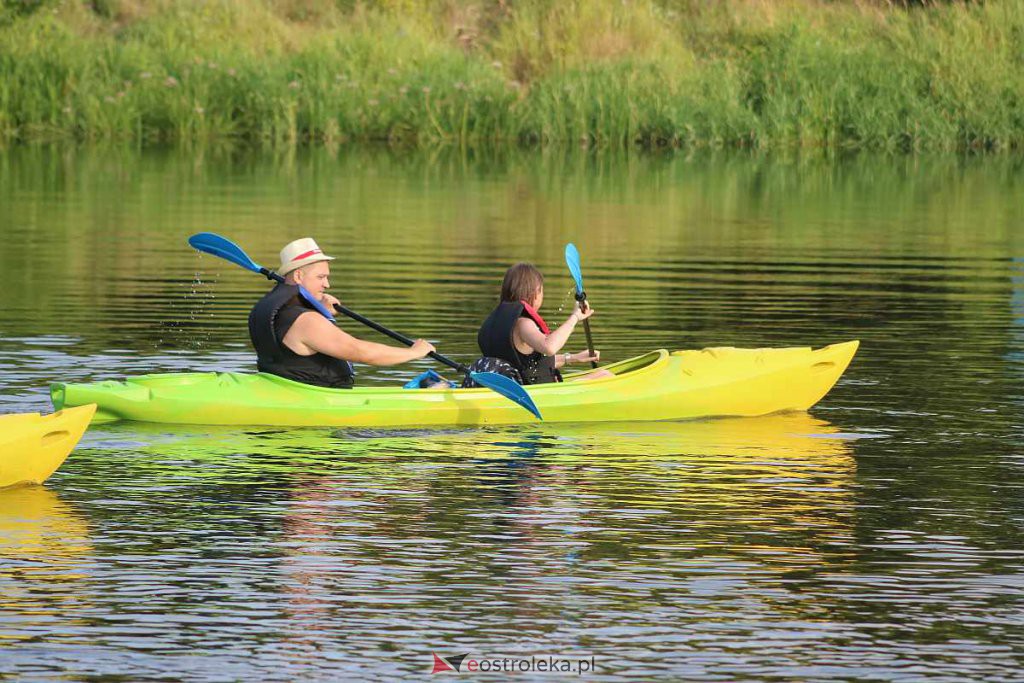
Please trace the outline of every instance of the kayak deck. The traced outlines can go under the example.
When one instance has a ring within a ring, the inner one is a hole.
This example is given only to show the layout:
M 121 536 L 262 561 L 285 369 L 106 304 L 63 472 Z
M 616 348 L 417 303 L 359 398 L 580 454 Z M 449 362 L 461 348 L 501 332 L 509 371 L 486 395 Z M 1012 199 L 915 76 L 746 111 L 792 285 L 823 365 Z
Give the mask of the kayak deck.
M 170 373 L 88 384 L 53 384 L 50 394 L 56 408 L 97 402 L 96 423 L 121 419 L 165 423 L 223 425 L 335 426 L 435 426 L 530 423 L 535 419 L 516 404 L 486 389 L 409 390 L 392 387 L 372 387 L 343 390 L 314 387 L 264 373 Z M 741 349 L 728 347 L 671 352 L 660 350 L 606 366 L 615 376 L 580 382 L 581 373 L 569 375 L 563 383 L 528 386 L 527 390 L 547 422 L 574 422 L 640 420 L 672 420 L 712 417 L 764 415 L 779 412 L 809 409 L 831 389 L 849 364 L 858 347 L 857 340 L 813 350 L 809 348 Z

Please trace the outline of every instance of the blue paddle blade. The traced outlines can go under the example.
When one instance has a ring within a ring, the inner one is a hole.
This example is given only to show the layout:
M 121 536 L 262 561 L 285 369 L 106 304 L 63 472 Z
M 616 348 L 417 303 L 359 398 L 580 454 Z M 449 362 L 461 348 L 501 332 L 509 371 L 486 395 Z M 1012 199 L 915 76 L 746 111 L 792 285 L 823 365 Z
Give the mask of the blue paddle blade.
M 471 378 L 480 385 L 494 391 L 518 404 L 533 414 L 539 419 L 543 420 L 539 410 L 524 388 L 514 380 L 498 373 L 490 372 L 470 372 Z
M 204 232 L 193 235 L 188 239 L 188 243 L 197 250 L 206 253 L 225 259 L 254 272 L 261 273 L 261 267 L 250 259 L 244 251 L 230 240 L 213 233 Z
M 580 262 L 580 256 L 576 246 L 572 243 L 568 243 L 565 249 L 565 257 L 566 263 L 575 282 L 577 294 L 582 294 L 584 290 Z

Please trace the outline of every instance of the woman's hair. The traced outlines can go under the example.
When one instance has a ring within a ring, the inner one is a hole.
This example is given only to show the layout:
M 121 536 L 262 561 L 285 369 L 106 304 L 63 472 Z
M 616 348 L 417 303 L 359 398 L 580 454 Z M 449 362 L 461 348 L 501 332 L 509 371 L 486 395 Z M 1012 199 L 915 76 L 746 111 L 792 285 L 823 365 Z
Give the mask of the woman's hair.
M 504 277 L 501 290 L 501 302 L 530 301 L 542 288 L 544 279 L 539 270 L 531 264 L 522 262 L 509 268 Z

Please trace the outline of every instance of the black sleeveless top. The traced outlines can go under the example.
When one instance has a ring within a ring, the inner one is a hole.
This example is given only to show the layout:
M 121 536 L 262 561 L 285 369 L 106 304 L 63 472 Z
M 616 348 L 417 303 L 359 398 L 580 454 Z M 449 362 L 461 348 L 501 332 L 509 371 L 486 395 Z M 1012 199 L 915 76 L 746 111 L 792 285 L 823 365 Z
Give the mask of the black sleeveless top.
M 491 313 L 482 325 L 478 333 L 478 344 L 483 356 L 497 358 L 507 361 L 518 369 L 526 385 L 561 381 L 561 375 L 555 366 L 555 356 L 547 356 L 535 351 L 527 356 L 518 351 L 513 342 L 513 330 L 520 317 L 530 318 L 521 302 L 501 302 Z
M 299 288 L 294 285 L 278 284 L 252 308 L 249 318 L 249 334 L 258 357 L 257 366 L 259 371 L 273 374 L 292 380 L 312 385 L 331 388 L 352 388 L 354 373 L 349 362 L 320 353 L 307 356 L 299 355 L 287 347 L 283 342 L 285 335 L 300 315 L 314 310 L 298 296 Z

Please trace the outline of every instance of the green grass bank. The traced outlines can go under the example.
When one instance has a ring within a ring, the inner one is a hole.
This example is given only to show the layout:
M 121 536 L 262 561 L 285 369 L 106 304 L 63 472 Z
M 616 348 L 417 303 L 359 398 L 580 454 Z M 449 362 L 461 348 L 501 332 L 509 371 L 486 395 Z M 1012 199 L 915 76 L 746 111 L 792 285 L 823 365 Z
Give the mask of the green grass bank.
M 865 148 L 895 150 L 1008 150 L 1024 148 L 1024 0 L 914 6 L 809 0 L 380 0 L 374 3 L 333 0 L 0 0 L 0 141 L 123 139 L 138 142 L 237 140 L 272 143 L 383 140 L 404 144 L 583 144 L 603 146 L 701 146 Z

